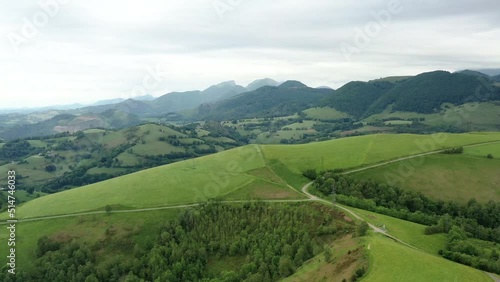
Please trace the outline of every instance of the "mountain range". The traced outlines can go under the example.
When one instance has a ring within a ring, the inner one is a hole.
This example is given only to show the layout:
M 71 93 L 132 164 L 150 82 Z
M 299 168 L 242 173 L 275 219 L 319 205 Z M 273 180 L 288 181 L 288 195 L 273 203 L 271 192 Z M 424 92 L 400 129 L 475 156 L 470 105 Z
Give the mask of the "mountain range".
M 140 123 L 144 119 L 158 118 L 168 120 L 172 115 L 177 121 L 182 120 L 188 122 L 207 120 L 227 121 L 248 118 L 267 118 L 293 115 L 311 108 L 331 108 L 355 120 L 361 120 L 370 116 L 384 112 L 409 112 L 421 114 L 439 113 L 447 103 L 456 106 L 471 102 L 500 101 L 500 75 L 492 76 L 471 69 L 458 72 L 434 71 L 412 76 L 387 77 L 366 82 L 360 81 L 350 82 L 335 90 L 326 87 L 312 88 L 298 81 L 288 81 L 280 83 L 268 78 L 254 81 L 245 87 L 238 85 L 233 81 L 224 82 L 210 87 L 202 91 L 172 92 L 156 98 L 148 95 L 137 99 L 119 99 L 99 101 L 90 106 L 75 109 L 52 111 L 42 122 L 37 116 L 37 122 L 29 123 L 30 118 L 18 118 L 22 123 L 13 123 L 9 115 L 0 115 L 0 138 L 8 139 L 44 134 L 51 134 L 67 131 L 72 132 L 89 128 L 118 128 L 130 126 Z

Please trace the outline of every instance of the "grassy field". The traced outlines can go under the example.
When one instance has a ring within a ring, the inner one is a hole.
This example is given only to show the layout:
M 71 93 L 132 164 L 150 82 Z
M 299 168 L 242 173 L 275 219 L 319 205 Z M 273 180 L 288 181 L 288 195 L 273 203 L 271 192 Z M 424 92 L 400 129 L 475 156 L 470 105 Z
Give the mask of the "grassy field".
M 421 135 L 401 134 L 397 135 L 391 134 L 381 134 L 344 138 L 336 140 L 300 145 L 262 145 L 261 147 L 266 159 L 273 160 L 278 160 L 295 173 L 300 173 L 305 170 L 310 168 L 320 170 L 339 168 L 352 168 L 405 156 L 417 154 L 444 148 L 477 143 L 500 140 L 500 133 L 480 133 L 476 134 L 459 134 Z
M 309 118 L 321 120 L 331 120 L 345 118 L 346 118 L 350 116 L 345 113 L 341 112 L 335 109 L 329 107 L 325 107 L 321 108 L 317 107 L 318 108 L 311 108 L 303 111 L 307 116 Z
M 449 155 L 439 154 L 422 157 L 418 160 L 408 160 L 375 168 L 352 174 L 353 177 L 360 179 L 372 179 L 381 183 L 387 183 L 387 176 L 391 179 L 396 175 L 400 181 L 396 185 L 402 188 L 410 189 L 421 192 L 434 199 L 445 200 L 452 200 L 465 203 L 472 198 L 484 203 L 490 200 L 496 201 L 500 201 L 500 159 L 487 159 L 485 156 L 479 157 L 467 154 L 461 155 Z M 492 150 L 491 147 L 500 147 L 500 143 L 494 146 L 490 145 L 488 149 L 482 149 L 478 147 L 471 148 L 472 153 L 482 154 L 484 152 Z
M 246 146 L 216 154 L 151 169 L 83 187 L 50 195 L 28 203 L 18 209 L 18 218 L 37 217 L 51 215 L 81 212 L 102 209 L 107 205 L 114 205 L 129 208 L 153 207 L 205 201 L 210 198 L 221 197 L 250 183 L 258 177 L 246 173 L 246 172 L 266 166 L 257 146 Z
M 446 235 L 444 234 L 425 235 L 424 230 L 426 226 L 419 224 L 387 216 L 364 210 L 348 207 L 352 210 L 364 220 L 376 226 L 383 228 L 384 225 L 388 233 L 417 248 L 423 250 L 427 253 L 437 255 L 439 250 L 444 248 L 446 241 Z
M 500 114 L 500 102 L 490 102 L 488 103 L 470 103 L 456 107 L 454 106 L 450 106 L 439 113 L 431 114 L 423 114 L 411 112 L 393 112 L 390 108 L 379 114 L 375 114 L 363 120 L 365 122 L 372 122 L 389 118 L 413 119 L 424 118 L 425 120 L 421 122 L 428 125 L 442 125 L 446 124 L 461 127 L 470 131 L 474 130 L 481 131 L 498 131 L 500 128 Z
M 370 256 L 370 267 L 367 274 L 361 281 L 373 282 L 402 281 L 408 282 L 449 281 L 470 281 L 479 282 L 492 280 L 486 274 L 478 270 L 446 260 L 446 259 L 407 247 L 379 234 L 374 234 L 369 237 L 368 243 Z
M 464 154 L 471 155 L 471 156 L 484 157 L 488 155 L 488 154 L 492 154 L 496 159 L 500 159 L 500 143 L 496 144 L 491 144 L 473 147 L 465 148 L 464 150 Z

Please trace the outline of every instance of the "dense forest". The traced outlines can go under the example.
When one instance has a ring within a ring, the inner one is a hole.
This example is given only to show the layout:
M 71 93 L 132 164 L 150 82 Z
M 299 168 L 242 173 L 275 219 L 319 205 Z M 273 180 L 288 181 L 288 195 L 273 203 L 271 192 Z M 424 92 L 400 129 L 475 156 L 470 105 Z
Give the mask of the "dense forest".
M 373 114 L 382 112 L 389 105 L 394 104 L 392 110 L 397 111 L 401 111 L 423 113 L 432 113 L 439 110 L 443 103 L 450 103 L 454 105 L 458 105 L 470 102 L 478 102 L 485 101 L 500 100 L 500 89 L 497 87 L 493 87 L 492 81 L 472 75 L 457 73 L 451 73 L 444 71 L 435 71 L 421 74 L 406 80 L 388 91 L 370 106 L 365 115 L 366 116 Z
M 176 220 L 168 222 L 160 226 L 155 244 L 147 250 L 129 241 L 116 247 L 122 251 L 130 253 L 133 249 L 133 259 L 112 260 L 101 264 L 98 254 L 101 245 L 72 242 L 62 243 L 43 237 L 38 241 L 35 266 L 31 272 L 19 272 L 16 276 L 0 274 L 1 281 L 134 281 L 275 281 L 290 275 L 307 260 L 323 251 L 324 245 L 336 238 L 353 232 L 355 228 L 354 223 L 343 220 L 343 214 L 322 205 L 310 204 L 269 204 L 256 202 L 230 205 L 214 202 L 181 212 Z M 209 262 L 214 259 L 226 259 L 241 262 L 231 270 L 215 271 L 209 267 Z
M 500 202 L 490 201 L 484 205 L 472 199 L 465 206 L 452 201 L 438 201 L 430 199 L 421 193 L 377 183 L 371 180 L 356 180 L 332 171 L 324 172 L 317 176 L 309 170 L 303 174 L 314 179 L 314 189 L 324 196 L 329 196 L 335 201 L 351 206 L 427 225 L 426 234 L 443 233 L 449 233 L 449 242 L 444 250 L 440 254 L 447 258 L 490 272 L 500 273 L 500 263 L 497 252 L 482 252 L 480 248 L 474 246 L 471 242 L 476 239 L 493 242 L 496 246 L 500 241 Z M 457 231 L 452 235 L 451 230 Z
M 328 106 L 349 114 L 358 119 L 363 116 L 370 106 L 384 94 L 396 85 L 385 81 L 364 82 L 356 81 L 348 83 L 337 90 L 333 94 L 324 98 L 320 101 L 321 106 Z

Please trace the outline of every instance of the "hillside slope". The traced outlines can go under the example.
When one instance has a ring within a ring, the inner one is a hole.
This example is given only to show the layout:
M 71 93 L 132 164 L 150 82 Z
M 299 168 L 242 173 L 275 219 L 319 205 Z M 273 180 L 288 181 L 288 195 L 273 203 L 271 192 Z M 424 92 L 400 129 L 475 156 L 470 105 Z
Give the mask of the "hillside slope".
M 324 89 L 313 89 L 297 81 L 288 81 L 276 87 L 268 86 L 263 87 L 251 92 L 247 92 L 230 99 L 221 102 L 214 105 L 204 105 L 199 108 L 199 116 L 210 119 L 225 120 L 260 117 L 272 117 L 292 115 L 302 110 L 312 107 L 318 103 L 320 99 L 332 93 L 334 90 Z
M 437 149 L 447 146 L 454 146 L 500 140 L 500 133 L 491 134 L 447 134 L 440 137 L 444 142 L 437 144 L 432 142 L 436 137 L 421 135 L 377 135 L 347 138 L 324 142 L 302 145 L 270 145 L 264 146 L 250 145 L 195 159 L 180 162 L 143 171 L 83 187 L 43 197 L 27 203 L 18 209 L 18 218 L 24 218 L 80 212 L 102 209 L 107 205 L 115 205 L 126 208 L 140 208 L 192 203 L 223 196 L 251 184 L 258 177 L 250 171 L 270 167 L 288 183 L 297 188 L 308 181 L 301 176 L 301 172 L 307 169 L 346 168 L 375 163 L 404 156 Z M 269 173 L 266 173 L 264 179 L 269 179 Z

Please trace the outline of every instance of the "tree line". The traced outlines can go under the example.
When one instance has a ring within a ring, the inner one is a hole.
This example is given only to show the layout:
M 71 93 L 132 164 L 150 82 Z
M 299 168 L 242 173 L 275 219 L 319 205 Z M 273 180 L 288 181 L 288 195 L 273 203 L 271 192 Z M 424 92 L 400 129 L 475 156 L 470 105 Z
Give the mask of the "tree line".
M 450 231 L 460 229 L 465 239 L 475 238 L 500 244 L 500 202 L 489 201 L 485 205 L 472 199 L 466 204 L 461 204 L 451 201 L 433 200 L 418 192 L 378 183 L 372 180 L 357 180 L 333 171 L 327 171 L 317 175 L 313 170 L 307 170 L 303 174 L 314 180 L 313 189 L 324 195 L 344 204 L 406 220 L 426 225 L 425 234 L 446 233 L 453 237 Z M 457 243 L 452 239 L 440 254 L 447 258 L 473 266 L 480 269 L 498 273 L 500 264 L 496 255 L 486 256 L 477 256 L 472 258 L 464 259 L 465 254 L 469 256 L 480 253 L 470 242 L 466 244 L 463 242 Z

